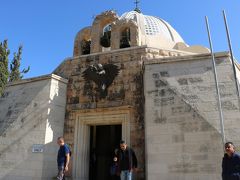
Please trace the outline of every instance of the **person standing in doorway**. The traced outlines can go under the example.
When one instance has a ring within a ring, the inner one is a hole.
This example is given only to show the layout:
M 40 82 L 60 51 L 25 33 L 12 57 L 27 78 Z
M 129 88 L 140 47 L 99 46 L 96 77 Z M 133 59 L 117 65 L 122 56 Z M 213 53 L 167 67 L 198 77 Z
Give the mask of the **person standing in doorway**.
M 232 142 L 228 142 L 226 143 L 225 144 L 225 153 L 222 162 L 222 180 L 240 180 L 240 155 L 235 152 L 235 147 L 233 143 Z
M 127 146 L 126 142 L 122 140 L 120 142 L 120 149 L 117 156 L 118 160 L 119 173 L 120 173 L 121 180 L 132 180 L 132 173 L 137 167 L 137 159 L 134 150 Z
M 70 159 L 70 150 L 68 146 L 64 143 L 64 139 L 63 137 L 59 137 L 57 141 L 57 142 L 59 146 L 58 155 L 57 157 L 58 171 L 57 179 L 59 180 L 63 180 L 65 179 L 64 174 L 68 171 L 68 167 Z

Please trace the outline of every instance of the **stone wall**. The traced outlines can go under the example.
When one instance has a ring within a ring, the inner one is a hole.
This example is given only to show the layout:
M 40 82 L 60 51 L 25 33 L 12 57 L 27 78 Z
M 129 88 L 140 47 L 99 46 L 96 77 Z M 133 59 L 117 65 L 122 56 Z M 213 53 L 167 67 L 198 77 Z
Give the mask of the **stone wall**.
M 147 170 L 147 179 L 151 180 L 166 179 L 182 180 L 193 179 L 216 180 L 221 179 L 221 162 L 223 155 L 223 147 L 220 126 L 219 114 L 217 106 L 215 83 L 212 68 L 211 56 L 209 54 L 201 55 L 187 56 L 171 58 L 159 59 L 146 63 L 144 76 L 145 108 L 145 122 Z M 216 54 L 216 60 L 219 84 L 222 102 L 226 139 L 228 141 L 234 141 L 239 147 L 240 143 L 238 136 L 240 130 L 238 126 L 239 118 L 239 107 L 237 99 L 231 63 L 228 54 Z
M 172 56 L 180 56 L 186 53 L 183 52 L 148 48 L 145 46 L 140 47 L 134 47 L 126 49 L 117 50 L 113 50 L 109 52 L 96 53 L 94 54 L 75 57 L 65 61 L 53 72 L 55 73 L 69 79 L 67 91 L 67 104 L 64 134 L 67 143 L 71 145 L 72 149 L 74 149 L 74 137 L 77 139 L 75 130 L 76 126 L 76 122 L 79 112 L 83 116 L 91 111 L 91 113 L 97 113 L 102 112 L 102 114 L 109 112 L 115 112 L 117 108 L 126 107 L 130 107 L 130 146 L 133 147 L 136 152 L 139 162 L 139 172 L 137 175 L 136 179 L 145 179 L 145 158 L 144 119 L 144 107 L 143 84 L 143 63 L 153 58 L 162 58 Z M 84 80 L 82 76 L 84 71 L 91 65 L 100 63 L 103 64 L 113 64 L 118 66 L 120 70 L 119 75 L 114 80 L 112 84 L 108 89 L 108 96 L 104 99 L 99 99 L 99 98 L 96 92 L 96 84 L 93 82 L 88 82 Z
M 24 80 L 11 84 L 7 87 L 3 97 L 0 100 L 0 170 L 0 179 L 7 180 L 11 180 L 16 179 L 20 180 L 41 179 L 50 179 L 55 176 L 57 172 L 56 159 L 58 147 L 56 143 L 57 137 L 63 135 L 64 116 L 65 112 L 66 94 L 66 85 L 67 81 L 55 75 L 49 75 L 36 78 Z M 33 152 L 35 147 L 35 151 L 44 151 L 42 152 Z
M 144 179 L 144 167 L 145 163 L 144 156 L 144 146 L 143 102 L 142 95 L 143 91 L 142 76 L 141 72 L 142 68 L 142 57 L 145 53 L 145 48 L 133 48 L 133 49 L 121 51 L 116 51 L 112 53 L 102 53 L 86 56 L 82 56 L 73 59 L 65 64 L 72 64 L 69 66 L 65 66 L 66 69 L 62 67 L 54 72 L 56 73 L 65 74 L 65 76 L 69 76 L 69 81 L 67 91 L 67 102 L 64 136 L 66 140 L 72 147 L 74 150 L 74 139 L 76 116 L 77 112 L 85 110 L 87 114 L 90 109 L 97 112 L 101 109 L 105 109 L 106 112 L 117 107 L 129 106 L 131 110 L 130 127 L 130 146 L 134 148 L 139 159 L 139 169 L 140 167 L 139 179 Z M 96 84 L 93 82 L 88 82 L 83 79 L 82 74 L 90 65 L 95 63 L 108 64 L 112 64 L 117 65 L 120 70 L 119 74 L 114 80 L 112 85 L 108 89 L 108 96 L 104 99 L 100 99 L 96 91 Z M 70 73 L 67 69 L 71 69 Z

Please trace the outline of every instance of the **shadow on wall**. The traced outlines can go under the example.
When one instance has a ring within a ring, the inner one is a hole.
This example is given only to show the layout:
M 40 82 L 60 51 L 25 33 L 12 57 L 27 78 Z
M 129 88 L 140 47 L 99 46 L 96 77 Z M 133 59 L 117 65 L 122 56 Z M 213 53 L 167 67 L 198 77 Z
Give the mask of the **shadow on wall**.
M 220 167 L 222 156 L 222 152 L 221 135 L 219 131 L 192 106 L 182 98 L 182 95 L 177 92 L 165 81 L 161 80 L 163 87 L 160 92 L 164 92 L 159 101 L 154 102 L 158 108 L 154 113 L 151 119 L 154 125 L 147 126 L 148 133 L 147 137 L 149 141 L 148 147 L 151 155 L 155 155 L 158 160 L 158 164 L 153 160 L 159 167 L 168 167 L 168 175 L 164 176 L 164 172 L 162 178 L 167 180 L 166 176 L 171 177 L 170 179 L 190 179 L 194 177 L 201 179 L 203 173 L 214 179 L 214 177 L 220 175 Z M 153 166 L 149 166 L 149 171 L 154 172 Z M 174 161 L 170 158 L 166 158 L 166 156 L 175 157 Z M 160 146 L 158 145 L 164 141 L 165 146 Z M 157 135 L 154 130 L 159 127 Z M 178 148 L 176 152 L 171 150 Z M 155 133 L 150 133 L 152 129 Z M 166 152 L 166 146 L 168 151 L 170 152 Z M 154 152 L 158 149 L 158 153 Z M 150 160 L 149 164 L 153 164 Z M 157 174 L 161 176 L 161 173 Z M 155 95 L 153 91 L 153 96 Z
M 9 115 L 8 110 L 3 117 L 4 112 L 0 110 L 1 115 L 0 128 L 1 132 L 0 137 L 0 166 L 1 170 L 0 175 L 0 180 L 25 179 L 23 180 L 38 179 L 51 179 L 57 172 L 56 159 L 57 145 L 54 140 L 63 133 L 63 122 L 61 122 L 64 117 L 64 113 L 62 119 L 54 119 L 54 115 L 52 113 L 56 109 L 61 108 L 65 110 L 65 105 L 57 104 L 59 98 L 56 92 L 52 98 L 50 98 L 51 79 L 47 81 L 40 81 L 36 86 L 36 82 L 30 83 L 23 86 L 8 88 L 4 97 L 0 99 L 0 107 L 7 106 L 3 109 L 11 109 L 11 115 Z M 32 153 L 33 145 L 43 145 L 43 153 Z
M 0 136 L 2 137 L 6 137 L 6 131 L 12 127 L 15 122 L 16 121 L 20 120 L 22 124 L 20 125 L 24 125 L 29 122 L 26 120 L 32 117 L 34 112 L 35 112 L 34 108 L 38 109 L 39 104 L 38 102 L 34 102 L 34 98 L 45 88 L 43 86 L 42 88 L 37 90 L 36 87 L 23 86 L 19 85 L 20 86 L 11 86 L 7 88 L 3 95 L 4 96 L 0 98 L 0 115 L 1 113 L 0 120 Z M 29 114 L 24 114 L 24 111 L 30 107 L 34 110 L 34 111 L 27 113 Z M 31 92 L 32 93 L 27 93 L 27 92 Z
M 64 120 L 65 116 L 65 103 L 64 105 L 60 103 L 59 104 L 58 98 L 59 97 L 55 96 L 54 97 L 49 104 L 48 110 L 48 117 L 46 125 L 46 135 L 44 148 L 43 159 L 42 179 L 54 179 L 57 175 L 57 155 L 59 147 L 57 143 L 57 138 L 61 136 L 63 136 Z M 67 98 L 65 97 L 61 97 L 65 99 Z

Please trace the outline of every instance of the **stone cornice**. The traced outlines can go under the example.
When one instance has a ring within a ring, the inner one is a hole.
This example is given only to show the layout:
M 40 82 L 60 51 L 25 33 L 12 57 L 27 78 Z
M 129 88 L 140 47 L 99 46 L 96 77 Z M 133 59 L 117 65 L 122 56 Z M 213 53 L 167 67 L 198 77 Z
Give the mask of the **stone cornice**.
M 66 84 L 68 83 L 68 80 L 65 79 L 57 75 L 53 74 L 47 74 L 49 75 L 45 75 L 32 78 L 24 79 L 23 79 L 19 81 L 13 82 L 8 84 L 7 86 L 13 86 L 23 84 L 30 83 L 38 81 L 48 80 L 49 79 L 54 79 Z
M 135 50 L 142 49 L 146 49 L 146 51 L 150 49 L 157 50 L 169 51 L 174 52 L 183 53 L 189 55 L 187 54 L 191 55 L 195 55 L 194 53 L 183 51 L 178 50 L 174 49 L 158 48 L 150 47 L 146 45 L 141 45 L 143 46 L 136 46 L 127 48 L 111 50 L 111 51 L 100 52 L 84 55 L 77 56 L 73 57 L 70 57 L 66 60 L 73 60 L 85 57 L 101 55 L 108 54 L 112 54 L 121 52 L 125 52 Z
M 133 109 L 133 107 L 131 106 L 122 106 L 118 107 L 114 107 L 108 108 L 110 107 L 102 108 L 86 109 L 76 109 L 72 110 L 72 112 L 76 112 L 78 114 L 84 113 L 85 114 L 100 113 L 104 112 L 104 114 L 107 114 L 113 112 L 111 111 L 115 111 L 119 113 L 120 111 L 124 111 Z
M 147 48 L 147 45 L 142 45 L 144 46 L 137 46 L 128 48 L 120 49 L 112 50 L 110 51 L 100 52 L 84 55 L 76 56 L 71 58 L 71 60 L 79 59 L 79 58 L 91 56 L 101 55 L 108 54 L 112 54 L 120 52 L 130 51 L 132 50 L 143 49 Z
M 187 55 L 171 57 L 166 57 L 162 58 L 152 59 L 145 61 L 144 62 L 145 65 L 153 64 L 164 63 L 169 63 L 183 61 L 191 61 L 205 59 L 210 59 L 211 57 L 211 53 L 206 53 L 204 54 L 197 54 Z M 226 57 L 230 57 L 230 56 L 229 52 L 216 52 L 218 53 L 213 53 L 215 54 L 215 58 L 217 59 Z

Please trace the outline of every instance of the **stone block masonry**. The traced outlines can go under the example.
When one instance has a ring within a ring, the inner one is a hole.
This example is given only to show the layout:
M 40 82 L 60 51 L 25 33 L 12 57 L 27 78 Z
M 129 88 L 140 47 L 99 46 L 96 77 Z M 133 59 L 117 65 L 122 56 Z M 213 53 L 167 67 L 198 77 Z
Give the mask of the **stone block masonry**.
M 212 65 L 210 55 L 197 55 L 193 56 L 184 56 L 177 58 L 157 59 L 146 63 L 144 77 L 145 115 L 146 159 L 147 172 L 146 176 L 148 180 L 167 179 L 175 179 L 182 180 L 193 179 L 216 180 L 221 179 L 221 162 L 223 155 L 223 149 L 217 105 L 215 85 L 214 78 L 211 66 Z M 239 115 L 239 110 L 233 78 L 230 59 L 228 54 L 216 54 L 217 70 L 219 77 L 220 90 L 221 92 L 226 136 L 227 140 L 233 141 L 239 146 L 240 142 L 236 133 L 240 133 L 239 129 L 233 131 L 233 126 L 238 126 Z
M 58 147 L 56 143 L 57 137 L 63 135 L 66 95 L 66 80 L 55 75 L 49 75 L 45 76 L 23 80 L 13 84 L 11 84 L 7 87 L 4 95 L 0 100 L 0 170 L 0 180 L 7 180 L 20 179 L 28 180 L 32 179 L 39 180 L 50 179 L 57 175 L 56 159 Z
M 67 91 L 67 101 L 65 122 L 64 129 L 64 136 L 67 142 L 71 145 L 72 149 L 76 149 L 74 142 L 77 142 L 75 138 L 84 138 L 86 137 L 76 137 L 76 122 L 80 113 L 81 117 L 90 112 L 97 114 L 100 112 L 103 114 L 110 112 L 116 112 L 116 109 L 123 109 L 128 106 L 131 110 L 129 121 L 130 137 L 127 137 L 129 145 L 135 150 L 139 161 L 139 171 L 135 177 L 137 180 L 141 180 L 145 179 L 145 148 L 144 115 L 143 76 L 144 62 L 149 60 L 150 55 L 154 55 L 154 57 L 162 58 L 172 56 L 187 54 L 183 52 L 173 50 L 170 55 L 169 50 L 163 50 L 151 48 L 144 46 L 141 47 L 133 47 L 125 49 L 115 50 L 87 55 L 77 56 L 66 61 L 55 70 L 53 73 L 61 75 L 69 79 Z M 120 70 L 119 74 L 114 80 L 112 84 L 108 89 L 108 96 L 104 99 L 99 99 L 96 89 L 96 84 L 93 82 L 88 82 L 83 79 L 82 74 L 90 65 L 99 64 L 113 64 L 118 66 Z M 86 178 L 85 175 L 79 174 L 80 175 L 73 174 L 73 178 Z M 86 169 L 83 168 L 84 174 L 88 174 Z M 79 170 L 73 169 L 73 173 Z M 84 142 L 89 141 L 85 138 Z M 166 103 L 169 103 L 166 98 Z M 77 168 L 76 163 L 74 168 Z

